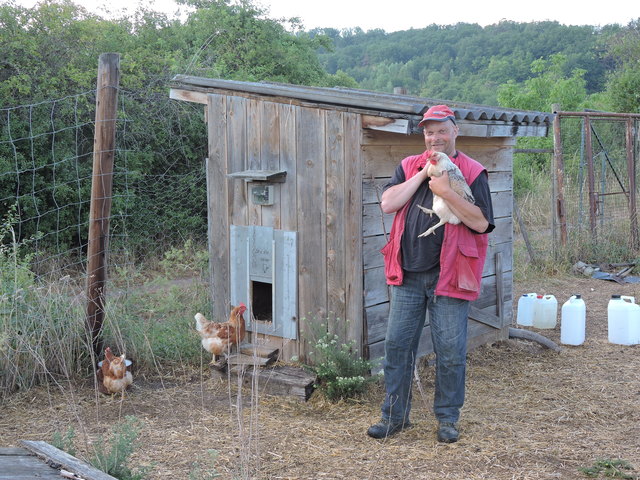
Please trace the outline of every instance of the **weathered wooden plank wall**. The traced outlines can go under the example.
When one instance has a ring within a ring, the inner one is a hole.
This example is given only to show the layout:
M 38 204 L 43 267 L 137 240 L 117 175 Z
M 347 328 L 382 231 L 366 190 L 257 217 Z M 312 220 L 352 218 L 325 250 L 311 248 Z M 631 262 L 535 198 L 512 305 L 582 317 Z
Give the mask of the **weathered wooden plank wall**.
M 293 342 L 269 337 L 270 344 L 279 343 L 285 357 L 296 355 L 304 356 L 308 351 L 307 341 L 312 337 L 312 323 L 323 323 L 343 341 L 363 339 L 362 240 L 360 139 L 360 115 L 348 112 L 282 103 L 231 95 L 210 95 L 207 110 L 209 138 L 208 184 L 212 293 L 214 316 L 224 319 L 229 311 L 229 225 L 257 225 L 298 232 L 298 298 L 299 342 Z M 287 172 L 285 181 L 274 186 L 274 205 L 254 205 L 249 198 L 249 183 L 239 179 L 229 179 L 225 175 L 245 170 L 283 170 Z
M 345 234 L 348 253 L 346 257 L 347 264 L 346 287 L 346 318 L 350 322 L 347 326 L 348 338 L 356 341 L 356 350 L 362 354 L 367 341 L 363 298 L 364 294 L 363 275 L 363 251 L 362 232 L 363 218 L 362 214 L 363 164 L 361 157 L 361 120 L 359 115 L 347 115 L 345 119 L 345 176 L 346 180 L 345 189 L 346 208 L 344 213 L 349 220 L 346 225 Z
M 312 332 L 312 322 L 321 322 L 326 320 L 327 308 L 327 230 L 325 226 L 326 211 L 325 144 L 325 128 L 324 117 L 319 109 L 300 108 L 296 112 L 297 136 L 296 140 L 297 158 L 297 199 L 299 220 L 298 224 L 299 309 L 301 334 L 301 350 L 306 351 L 305 341 Z
M 474 347 L 494 338 L 504 338 L 511 315 L 512 297 L 512 149 L 515 140 L 510 138 L 490 138 L 458 137 L 457 147 L 482 163 L 488 170 L 496 223 L 496 228 L 489 237 L 489 248 L 483 274 L 483 280 L 480 298 L 473 305 L 473 321 L 469 322 L 469 346 Z M 389 303 L 389 290 L 385 282 L 382 256 L 379 252 L 384 245 L 394 217 L 381 212 L 379 204 L 383 186 L 391 176 L 402 158 L 424 151 L 423 137 L 419 135 L 406 136 L 370 130 L 366 130 L 363 135 L 363 247 L 364 303 L 370 358 L 382 357 Z M 502 287 L 505 304 L 499 307 L 497 303 L 496 258 L 500 258 Z M 423 335 L 419 351 L 421 355 L 432 351 L 428 325 Z
M 326 215 L 327 237 L 327 285 L 328 299 L 327 306 L 328 310 L 327 315 L 328 330 L 344 337 L 346 333 L 343 328 L 344 324 L 345 287 L 347 263 L 345 256 L 346 249 L 344 232 L 348 219 L 345 214 L 345 171 L 344 118 L 341 112 L 329 111 L 326 115 L 326 178 L 327 208 Z
M 207 108 L 208 130 L 208 156 L 206 166 L 207 170 L 208 230 L 210 264 L 211 294 L 214 318 L 224 319 L 229 310 L 227 304 L 230 297 L 229 272 L 229 213 L 228 196 L 229 182 L 226 176 L 228 171 L 227 160 L 227 136 L 219 133 L 227 131 L 227 98 L 219 95 L 209 95 Z

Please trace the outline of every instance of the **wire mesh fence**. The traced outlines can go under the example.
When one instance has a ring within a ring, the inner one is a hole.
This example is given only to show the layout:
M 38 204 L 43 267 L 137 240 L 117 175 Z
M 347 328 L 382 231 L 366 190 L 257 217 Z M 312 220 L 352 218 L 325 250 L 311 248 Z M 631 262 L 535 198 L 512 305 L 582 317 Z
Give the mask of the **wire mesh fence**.
M 555 129 L 554 153 L 532 157 L 543 180 L 528 186 L 517 196 L 515 212 L 522 216 L 516 224 L 518 232 L 528 240 L 533 255 L 553 260 L 584 261 L 590 263 L 609 263 L 635 259 L 638 254 L 638 246 L 636 161 L 638 157 L 638 125 L 640 115 L 604 114 L 593 112 L 558 112 Z M 525 162 L 515 162 L 521 168 Z
M 11 238 L 2 238 L 0 244 L 27 243 L 31 266 L 37 276 L 61 277 L 70 273 L 83 273 L 86 264 L 94 141 L 95 90 L 68 97 L 29 105 L 0 108 L 0 216 L 5 226 L 10 224 Z M 206 141 L 195 147 L 178 124 L 184 121 L 184 130 L 203 131 L 201 138 L 205 138 L 204 122 L 183 102 L 175 102 L 167 98 L 141 98 L 140 92 L 119 91 L 114 161 L 112 202 L 109 239 L 109 269 L 125 268 L 150 258 L 161 258 L 164 251 L 189 239 L 206 243 L 206 186 L 204 160 L 194 163 L 193 157 L 205 158 Z M 147 127 L 150 122 L 165 122 L 164 139 L 149 141 Z M 134 110 L 139 111 L 141 104 L 147 109 L 143 116 L 129 114 Z
M 516 164 L 517 169 L 529 164 L 544 172 L 542 181 L 516 194 L 520 221 L 514 223 L 518 232 L 527 234 L 535 250 L 591 262 L 621 261 L 637 256 L 636 173 L 639 115 L 602 116 L 592 112 L 573 114 L 560 112 L 555 142 L 562 155 L 538 154 Z M 37 275 L 58 277 L 85 270 L 91 185 L 95 104 L 95 90 L 35 104 L 0 108 L 0 216 L 5 220 L 12 214 L 12 226 L 16 241 L 28 242 L 32 268 Z M 120 90 L 119 95 L 109 246 L 109 269 L 127 269 L 131 265 L 162 256 L 169 249 L 190 240 L 206 244 L 206 184 L 204 162 L 191 160 L 205 157 L 206 141 L 194 142 L 193 137 L 207 138 L 202 115 L 186 102 L 174 102 L 164 96 Z M 166 138 L 149 141 L 149 123 Z
M 587 112 L 573 115 L 560 113 L 561 156 L 556 155 L 556 187 L 554 196 L 558 206 L 555 217 L 554 240 L 557 245 L 576 256 L 598 262 L 635 258 L 638 244 L 636 192 L 637 187 L 635 166 L 638 152 L 637 129 L 640 116 L 610 116 L 593 112 Z

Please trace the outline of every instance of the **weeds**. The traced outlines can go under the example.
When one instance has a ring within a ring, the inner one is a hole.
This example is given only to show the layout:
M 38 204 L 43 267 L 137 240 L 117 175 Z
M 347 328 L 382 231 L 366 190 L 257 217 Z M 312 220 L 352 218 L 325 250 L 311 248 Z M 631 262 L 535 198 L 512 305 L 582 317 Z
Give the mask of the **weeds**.
M 182 248 L 171 247 L 168 251 L 164 253 L 164 258 L 160 261 L 160 265 L 164 270 L 166 274 L 200 272 L 201 274 L 207 271 L 209 263 L 209 254 L 206 248 L 198 248 L 191 239 L 187 239 Z
M 371 369 L 375 367 L 376 362 L 363 359 L 355 353 L 355 341 L 350 341 L 346 343 L 341 343 L 337 335 L 325 331 L 316 333 L 316 339 L 313 345 L 313 351 L 309 354 L 314 364 L 306 366 L 317 375 L 317 382 L 316 387 L 331 401 L 336 401 L 342 399 L 348 399 L 366 393 L 369 384 L 377 380 L 369 374 Z M 327 324 L 321 323 L 316 329 L 325 329 Z
M 169 280 L 162 280 L 143 285 L 133 289 L 110 304 L 106 308 L 103 332 L 105 343 L 121 346 L 121 350 L 126 351 L 129 358 L 134 359 L 138 367 L 144 368 L 153 366 L 157 363 L 174 364 L 178 363 L 199 364 L 201 353 L 200 341 L 195 334 L 193 315 L 196 311 L 206 312 L 210 310 L 208 290 L 203 282 L 194 282 L 186 287 L 174 285 Z
M 100 438 L 95 443 L 94 455 L 89 463 L 96 468 L 120 480 L 144 480 L 152 467 L 142 467 L 133 472 L 128 465 L 130 457 L 136 447 L 136 442 L 143 423 L 134 416 L 126 416 L 124 422 L 114 426 L 109 439 Z M 75 457 L 75 450 L 73 446 L 75 435 L 74 429 L 70 426 L 65 435 L 54 432 L 51 444 L 55 447 Z
M 120 480 L 141 480 L 146 478 L 151 467 L 140 467 L 136 471 L 132 471 L 128 465 L 129 458 L 134 451 L 136 446 L 136 441 L 141 429 L 142 425 L 141 421 L 135 417 L 131 416 L 126 416 L 124 422 L 114 426 L 110 439 L 102 439 L 96 442 L 94 457 L 89 462 L 95 467 L 110 475 L 114 476 Z
M 78 293 L 84 290 L 83 281 L 67 276 L 46 282 L 36 277 L 30 270 L 31 257 L 23 253 L 30 241 L 17 243 L 12 225 L 16 222 L 14 209 L 10 209 L 0 224 L 0 399 L 13 392 L 27 389 L 50 380 L 71 379 L 86 375 L 92 368 L 93 360 L 84 325 L 86 316 L 85 307 Z M 132 286 L 131 271 L 119 271 L 124 277 L 110 280 L 109 299 L 106 303 L 102 334 L 105 344 L 125 353 L 135 361 L 137 367 L 158 369 L 158 365 L 185 364 L 198 364 L 201 356 L 200 342 L 194 334 L 192 312 L 200 311 L 207 312 L 210 308 L 210 298 L 206 283 L 197 277 L 191 284 L 177 285 L 165 278 Z M 197 252 L 191 243 L 187 242 L 184 249 L 175 250 L 162 261 L 165 270 L 184 273 L 187 266 L 202 273 L 200 265 L 203 254 Z M 169 260 L 178 262 L 173 270 Z M 142 280 L 140 274 L 135 279 Z M 128 288 L 118 288 L 125 284 Z M 190 258 L 194 263 L 188 264 Z
M 193 468 L 189 473 L 188 480 L 210 480 L 221 477 L 221 474 L 216 471 L 215 464 L 219 454 L 217 450 L 210 449 L 206 451 L 207 457 L 203 466 L 200 461 L 194 462 Z
M 558 187 L 553 182 L 551 169 L 542 168 L 542 164 L 529 155 L 514 157 L 514 199 L 519 217 L 514 219 L 514 277 L 516 281 L 526 280 L 527 276 L 552 275 L 568 271 L 578 261 L 589 263 L 614 263 L 631 261 L 637 259 L 637 250 L 632 241 L 632 217 L 626 195 L 618 195 L 620 186 L 624 191 L 624 186 L 601 172 L 602 178 L 598 181 L 595 195 L 599 197 L 595 210 L 589 205 L 589 191 L 584 178 L 585 172 L 579 169 L 579 157 L 566 157 L 564 181 L 562 192 L 564 200 L 562 204 L 563 218 L 558 218 L 556 211 L 559 203 L 553 197 Z M 524 237 L 526 233 L 530 251 L 525 250 Z
M 16 221 L 15 208 L 11 208 L 0 224 L 0 398 L 19 389 L 27 389 L 49 377 L 68 377 L 83 361 L 82 351 L 86 350 L 83 346 L 84 334 L 81 319 L 78 323 L 78 305 L 69 301 L 71 285 L 67 277 L 45 285 L 37 281 L 29 268 L 32 255 L 24 254 L 25 248 L 32 240 L 17 243 L 13 226 Z
M 63 436 L 60 432 L 54 432 L 52 438 L 51 445 L 59 449 L 60 450 L 64 451 L 70 455 L 74 456 L 76 455 L 74 445 L 75 431 L 71 425 Z
M 590 477 L 595 478 L 603 475 L 608 478 L 617 478 L 621 479 L 632 480 L 638 478 L 634 475 L 628 474 L 624 470 L 631 471 L 634 467 L 629 462 L 619 459 L 602 459 L 596 461 L 592 467 L 588 467 L 580 468 L 579 471 Z

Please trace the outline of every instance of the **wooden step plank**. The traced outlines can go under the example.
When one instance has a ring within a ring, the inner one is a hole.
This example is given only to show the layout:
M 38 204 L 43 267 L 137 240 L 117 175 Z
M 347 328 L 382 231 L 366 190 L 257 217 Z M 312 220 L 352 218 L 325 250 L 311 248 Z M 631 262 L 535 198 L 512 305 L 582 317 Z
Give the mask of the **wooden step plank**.
M 275 362 L 275 357 L 265 357 L 255 356 L 243 354 L 233 354 L 227 360 L 228 365 L 246 365 L 261 366 L 263 367 L 271 364 Z
M 251 344 L 242 344 L 239 349 L 240 353 L 251 356 L 255 356 L 267 358 L 276 358 L 279 353 L 279 349 L 271 347 Z
M 236 378 L 241 375 L 244 387 L 251 387 L 255 378 L 257 379 L 259 390 L 271 395 L 292 396 L 305 401 L 309 399 L 315 388 L 315 384 L 316 376 L 298 367 L 283 365 L 278 365 L 266 368 L 262 367 L 258 368 L 252 366 L 242 365 L 234 365 L 230 367 L 228 372 L 224 372 L 213 370 L 212 371 L 216 377 L 226 379 L 230 377 Z

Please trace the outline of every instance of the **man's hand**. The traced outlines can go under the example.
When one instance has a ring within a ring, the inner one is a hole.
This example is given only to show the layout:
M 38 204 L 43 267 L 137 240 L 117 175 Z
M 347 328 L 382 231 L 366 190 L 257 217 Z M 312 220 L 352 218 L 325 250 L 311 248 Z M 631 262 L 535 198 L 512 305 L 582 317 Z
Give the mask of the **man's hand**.
M 449 179 L 448 172 L 444 169 L 441 176 L 437 177 L 430 177 L 429 187 L 434 194 L 439 196 L 446 200 L 452 191 Z

